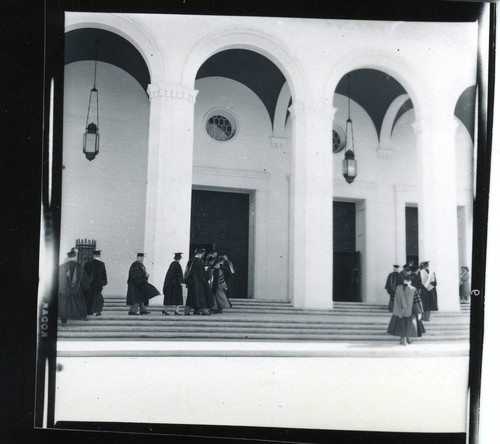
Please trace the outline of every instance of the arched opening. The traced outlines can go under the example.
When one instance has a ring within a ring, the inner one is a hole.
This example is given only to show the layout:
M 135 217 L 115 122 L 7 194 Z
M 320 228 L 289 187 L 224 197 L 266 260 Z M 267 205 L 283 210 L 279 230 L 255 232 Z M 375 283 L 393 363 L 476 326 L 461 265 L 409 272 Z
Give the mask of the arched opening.
M 149 125 L 149 101 L 145 90 L 150 82 L 150 75 L 146 62 L 134 45 L 122 37 L 106 30 L 91 27 L 69 30 L 65 36 L 63 151 L 61 255 L 74 245 L 76 239 L 96 239 L 96 248 L 101 250 L 109 273 L 116 276 L 126 276 L 130 252 L 142 251 L 144 244 L 144 220 L 147 180 L 148 139 Z M 96 72 L 96 87 L 99 93 L 99 118 L 100 150 L 98 156 L 90 163 L 82 153 L 82 142 L 89 102 L 90 92 Z M 119 294 L 123 292 L 123 282 L 113 278 L 105 288 L 106 294 Z M 96 61 L 96 39 L 97 43 L 97 65 Z
M 333 150 L 333 202 L 333 301 L 350 301 L 379 302 L 384 300 L 384 284 L 380 282 L 396 263 L 404 264 L 412 261 L 418 265 L 418 170 L 418 162 L 416 148 L 416 136 L 413 125 L 415 120 L 412 99 L 401 83 L 388 73 L 378 69 L 360 68 L 346 73 L 337 83 L 333 97 L 333 105 L 336 110 L 333 125 L 332 145 L 336 142 L 335 133 L 339 133 L 337 139 L 345 140 L 349 106 L 353 129 L 354 151 L 357 164 L 357 177 L 347 186 L 341 173 L 345 150 Z M 409 176 L 408 170 L 414 171 Z
M 220 254 L 227 254 L 233 262 L 236 271 L 231 297 L 287 300 L 288 267 L 289 201 L 282 196 L 288 196 L 288 176 L 291 166 L 291 158 L 288 147 L 272 148 L 273 126 L 277 105 L 286 77 L 273 61 L 259 53 L 248 49 L 232 48 L 215 53 L 200 66 L 196 75 L 195 89 L 199 91 L 195 106 L 193 163 L 194 167 L 191 230 L 191 250 L 197 245 L 216 250 Z
M 474 148 L 475 141 L 476 105 L 477 85 L 472 85 L 464 90 L 458 99 L 455 106 L 454 115 L 457 121 L 457 125 L 455 137 L 455 167 L 457 172 L 456 177 L 456 185 L 458 192 L 457 218 L 458 238 L 458 267 L 464 266 L 471 267 L 472 247 L 472 224 L 473 202 L 473 192 L 475 180 L 476 162 L 476 154 Z

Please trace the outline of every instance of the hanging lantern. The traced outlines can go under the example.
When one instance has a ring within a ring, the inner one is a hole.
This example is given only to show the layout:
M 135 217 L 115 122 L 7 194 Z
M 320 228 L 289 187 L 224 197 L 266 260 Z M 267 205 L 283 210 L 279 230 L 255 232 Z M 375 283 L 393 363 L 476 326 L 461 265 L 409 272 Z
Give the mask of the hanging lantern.
M 97 50 L 98 41 L 96 38 L 96 51 L 94 73 L 94 82 L 93 87 L 90 92 L 85 132 L 83 136 L 83 151 L 86 157 L 89 161 L 93 160 L 99 152 L 99 120 L 98 97 L 98 91 L 96 87 Z M 96 123 L 92 122 L 89 123 L 89 118 L 91 114 L 91 108 L 94 115 L 95 113 Z
M 346 135 L 345 156 L 342 165 L 343 175 L 347 183 L 351 184 L 354 180 L 357 175 L 357 163 L 355 159 L 354 146 L 353 128 L 353 124 L 350 115 L 350 75 L 348 75 L 348 118 L 346 122 Z

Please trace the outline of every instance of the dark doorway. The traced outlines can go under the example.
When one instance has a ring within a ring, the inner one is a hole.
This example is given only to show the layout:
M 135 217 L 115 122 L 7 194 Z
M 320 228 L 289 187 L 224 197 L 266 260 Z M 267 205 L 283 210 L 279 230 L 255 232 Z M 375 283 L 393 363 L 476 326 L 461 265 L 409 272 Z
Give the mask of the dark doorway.
M 415 264 L 419 264 L 419 257 L 418 244 L 419 240 L 418 235 L 418 207 L 413 207 L 407 206 L 405 210 L 406 214 L 405 216 L 406 220 L 406 263 L 409 264 L 412 262 Z
M 360 269 L 360 253 L 356 251 L 356 205 L 352 202 L 341 202 L 333 201 L 333 301 L 346 301 L 355 302 L 361 300 Z
M 239 298 L 248 298 L 248 271 L 249 217 L 249 194 L 200 190 L 192 190 L 190 253 L 191 257 L 195 248 L 200 247 L 209 250 L 216 250 L 219 255 L 226 254 L 233 264 L 235 271 L 231 284 L 232 289 L 230 297 Z

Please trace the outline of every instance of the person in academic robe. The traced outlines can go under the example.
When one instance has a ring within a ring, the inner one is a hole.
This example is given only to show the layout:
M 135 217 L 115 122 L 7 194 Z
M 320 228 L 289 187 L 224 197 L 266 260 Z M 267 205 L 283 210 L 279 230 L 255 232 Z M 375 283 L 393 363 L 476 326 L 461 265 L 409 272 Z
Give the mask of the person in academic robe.
M 91 289 L 89 293 L 89 297 L 87 301 L 88 315 L 96 314 L 96 316 L 100 316 L 103 309 L 104 301 L 102 294 L 103 287 L 107 285 L 107 275 L 105 265 L 100 259 L 101 254 L 101 250 L 95 250 L 93 253 L 93 259 L 85 264 L 84 268 L 89 278 Z
M 402 284 L 403 280 L 401 275 L 399 271 L 399 265 L 393 265 L 393 271 L 388 275 L 386 280 L 385 289 L 389 295 L 390 299 L 388 305 L 388 311 L 392 313 L 394 301 L 394 297 L 397 286 Z
M 400 274 L 400 278 L 401 282 L 402 282 L 404 278 L 410 275 L 410 267 L 408 264 L 404 264 L 402 267 Z
M 470 293 L 471 291 L 469 279 L 470 279 L 470 275 L 469 270 L 467 266 L 462 266 L 459 277 L 459 287 L 460 303 L 469 303 Z
M 126 304 L 130 306 L 128 315 L 138 315 L 138 310 L 141 315 L 149 314 L 150 311 L 145 310 L 149 303 L 149 299 L 160 294 L 160 292 L 151 284 L 147 281 L 149 276 L 143 263 L 144 257 L 144 253 L 138 253 L 135 261 L 130 265 L 127 282 L 128 286 Z
M 213 298 L 209 284 L 207 275 L 202 262 L 202 258 L 205 253 L 205 249 L 196 249 L 194 257 L 189 260 L 185 270 L 184 281 L 186 283 L 188 291 L 185 309 L 185 315 L 191 315 L 191 309 L 194 309 L 194 314 L 205 315 L 210 315 L 210 307 L 213 306 Z
M 174 260 L 169 267 L 166 274 L 163 287 L 164 301 L 164 308 L 161 312 L 165 315 L 169 315 L 169 309 L 173 309 L 173 315 L 182 315 L 178 307 L 183 305 L 182 283 L 184 282 L 183 277 L 183 272 L 181 264 L 179 262 L 182 258 L 182 253 L 179 252 L 174 254 Z
M 91 290 L 89 279 L 82 265 L 77 262 L 77 255 L 75 250 L 71 250 L 67 255 L 67 260 L 59 266 L 58 311 L 58 316 L 60 317 L 62 325 L 66 325 L 68 319 L 86 319 L 87 315 L 87 300 L 86 302 L 87 292 Z
M 422 318 L 425 322 L 430 320 L 430 311 L 438 311 L 437 294 L 436 288 L 437 282 L 435 272 L 430 270 L 429 265 L 429 261 L 425 261 L 422 263 L 423 267 L 419 272 L 422 284 L 421 287 L 421 298 L 423 306 L 424 313 Z
M 223 261 L 220 267 L 224 275 L 225 281 L 227 285 L 226 294 L 227 298 L 235 297 L 233 289 L 233 279 L 235 272 L 234 266 L 225 253 L 222 257 Z
M 232 307 L 232 305 L 228 299 L 226 295 L 227 285 L 225 281 L 224 274 L 221 268 L 222 264 L 225 261 L 221 258 L 218 258 L 215 262 L 213 269 L 212 282 L 211 286 L 212 292 L 214 296 L 214 304 L 212 307 L 212 312 L 217 313 L 222 313 L 223 309 Z
M 396 289 L 394 301 L 393 313 L 388 326 L 387 332 L 388 334 L 400 337 L 400 345 L 405 345 L 413 343 L 413 338 L 422 336 L 425 330 L 420 320 L 423 309 L 421 302 L 415 287 L 411 286 L 411 278 L 408 276 L 404 278 L 402 285 L 398 285 Z
M 416 289 L 417 292 L 420 296 L 422 283 L 421 278 L 419 272 L 419 266 L 415 264 L 411 267 L 409 277 L 410 277 L 412 286 Z

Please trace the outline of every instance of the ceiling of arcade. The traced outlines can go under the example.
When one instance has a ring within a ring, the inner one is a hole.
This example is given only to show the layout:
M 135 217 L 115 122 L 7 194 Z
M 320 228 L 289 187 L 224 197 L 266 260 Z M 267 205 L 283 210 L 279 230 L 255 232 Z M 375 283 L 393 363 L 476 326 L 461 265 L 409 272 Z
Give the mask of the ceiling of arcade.
M 255 52 L 242 49 L 232 49 L 217 53 L 203 63 L 197 74 L 196 79 L 211 77 L 225 77 L 240 82 L 252 90 L 264 104 L 273 122 L 279 96 L 286 79 L 278 67 L 267 58 Z M 96 52 L 96 39 L 98 39 L 97 59 L 114 65 L 131 74 L 146 91 L 151 79 L 146 63 L 136 48 L 125 39 L 111 32 L 95 28 L 82 28 L 67 32 L 65 38 L 65 64 L 83 60 L 95 60 Z M 372 69 L 359 69 L 350 73 L 350 97 L 362 107 L 371 118 L 379 136 L 388 109 L 395 99 L 406 92 L 399 82 L 384 72 Z M 473 86 L 464 91 L 457 103 L 455 113 L 456 117 L 464 124 L 472 138 L 474 129 L 475 87 Z M 403 103 L 396 114 L 392 126 L 407 111 L 414 108 L 410 98 Z M 336 87 L 335 93 L 348 96 L 348 78 L 346 74 Z

